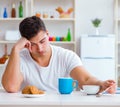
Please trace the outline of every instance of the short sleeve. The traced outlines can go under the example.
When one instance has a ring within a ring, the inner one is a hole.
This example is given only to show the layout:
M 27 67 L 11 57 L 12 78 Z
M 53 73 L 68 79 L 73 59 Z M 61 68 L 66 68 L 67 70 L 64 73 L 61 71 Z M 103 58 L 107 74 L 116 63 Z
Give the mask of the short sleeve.
M 70 73 L 75 67 L 79 66 L 82 66 L 83 65 L 81 60 L 79 56 L 74 52 L 70 51 L 70 53 L 69 51 L 66 57 L 66 58 L 67 72 Z

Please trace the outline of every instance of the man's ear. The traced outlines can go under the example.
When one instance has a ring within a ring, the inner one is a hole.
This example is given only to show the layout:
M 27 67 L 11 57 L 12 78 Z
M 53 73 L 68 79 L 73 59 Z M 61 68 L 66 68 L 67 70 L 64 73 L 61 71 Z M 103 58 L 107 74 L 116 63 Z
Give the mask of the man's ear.
M 49 33 L 47 29 L 46 32 L 47 36 L 49 36 Z

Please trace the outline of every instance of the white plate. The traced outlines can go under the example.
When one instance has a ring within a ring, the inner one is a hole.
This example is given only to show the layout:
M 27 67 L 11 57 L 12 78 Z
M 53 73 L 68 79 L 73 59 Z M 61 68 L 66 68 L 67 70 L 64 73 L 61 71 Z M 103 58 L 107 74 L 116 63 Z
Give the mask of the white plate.
M 45 93 L 43 94 L 22 94 L 23 97 L 30 98 L 36 98 L 41 97 L 45 95 Z

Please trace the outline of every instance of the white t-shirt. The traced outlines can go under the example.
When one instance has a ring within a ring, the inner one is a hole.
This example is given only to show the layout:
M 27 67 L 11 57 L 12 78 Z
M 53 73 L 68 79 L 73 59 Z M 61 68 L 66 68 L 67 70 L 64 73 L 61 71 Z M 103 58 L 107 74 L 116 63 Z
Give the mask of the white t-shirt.
M 61 77 L 70 77 L 70 73 L 75 67 L 83 65 L 80 59 L 77 54 L 72 51 L 65 49 L 60 47 L 54 46 L 51 45 L 52 51 L 52 55 L 48 66 L 47 67 L 43 67 L 39 65 L 34 61 L 30 55 L 29 51 L 26 49 L 22 51 L 21 50 L 20 56 L 21 62 L 20 60 L 21 65 L 20 66 L 22 73 L 24 77 L 24 81 L 22 85 L 24 86 L 27 85 L 33 85 L 39 88 L 40 89 L 47 91 L 58 91 L 58 78 Z

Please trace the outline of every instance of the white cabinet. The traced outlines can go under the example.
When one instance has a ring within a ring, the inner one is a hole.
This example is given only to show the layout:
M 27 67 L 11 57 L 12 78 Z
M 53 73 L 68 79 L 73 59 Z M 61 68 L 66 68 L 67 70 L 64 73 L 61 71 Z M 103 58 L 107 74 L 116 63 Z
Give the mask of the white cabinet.
M 115 12 L 114 10 L 115 18 L 115 27 L 116 41 L 116 68 L 118 79 L 118 86 L 120 86 L 120 0 L 115 0 L 114 7 Z
M 113 80 L 117 79 L 114 77 L 116 76 L 115 71 L 114 72 L 115 66 L 114 59 L 97 59 L 99 58 L 95 59 L 91 58 L 93 59 L 85 59 L 83 58 L 82 60 L 85 67 L 88 71 L 89 72 L 94 76 L 101 80 L 113 79 Z
M 83 63 L 83 64 L 87 70 L 89 72 L 93 75 L 99 79 L 103 80 L 112 79 L 116 80 L 115 63 L 115 51 L 114 53 L 115 47 L 115 36 L 113 35 L 95 35 L 97 36 L 93 35 L 94 36 L 90 35 L 85 35 L 87 36 L 83 35 L 85 36 L 81 36 L 81 59 Z
M 115 40 L 114 35 L 104 35 L 103 38 L 101 34 L 100 36 L 93 36 L 89 37 L 91 36 L 87 37 L 88 36 L 84 37 L 81 37 L 81 51 L 82 49 L 81 54 L 82 57 L 87 57 L 85 56 L 90 57 L 99 57 L 99 56 L 104 58 L 104 57 L 108 58 L 111 57 L 115 58 L 115 51 L 114 53 L 115 47 Z

